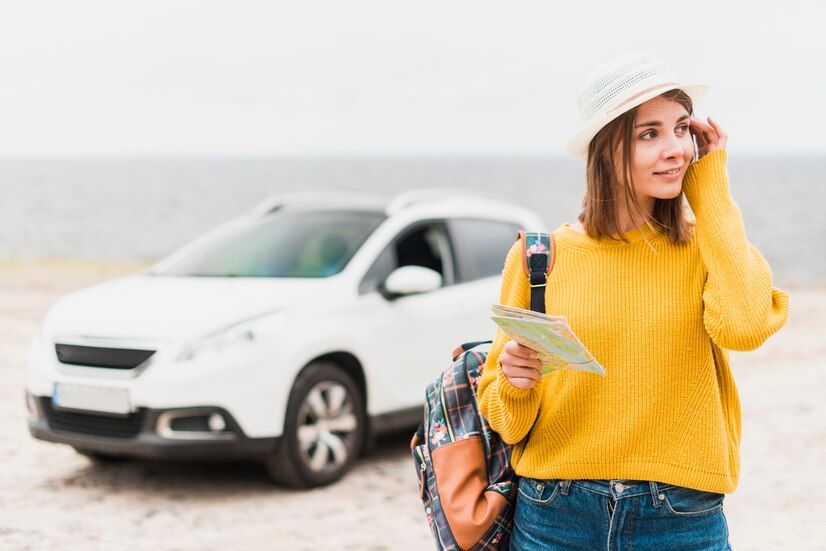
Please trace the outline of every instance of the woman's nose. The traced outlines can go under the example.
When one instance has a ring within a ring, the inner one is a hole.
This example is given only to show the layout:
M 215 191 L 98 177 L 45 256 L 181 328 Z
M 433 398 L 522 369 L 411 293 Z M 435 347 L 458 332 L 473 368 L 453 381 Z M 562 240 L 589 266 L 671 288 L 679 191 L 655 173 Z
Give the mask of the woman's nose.
M 672 136 L 665 145 L 663 152 L 664 158 L 682 157 L 684 153 L 684 147 L 679 138 L 675 136 Z

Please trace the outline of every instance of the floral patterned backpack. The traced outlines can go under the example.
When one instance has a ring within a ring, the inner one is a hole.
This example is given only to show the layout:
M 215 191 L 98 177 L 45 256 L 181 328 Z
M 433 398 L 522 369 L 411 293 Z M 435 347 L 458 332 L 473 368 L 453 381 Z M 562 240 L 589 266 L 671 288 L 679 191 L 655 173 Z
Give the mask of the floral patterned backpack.
M 418 476 L 419 494 L 423 502 L 427 520 L 439 550 L 490 550 L 507 549 L 512 525 L 518 479 L 510 465 L 511 446 L 507 444 L 491 429 L 480 413 L 476 398 L 477 385 L 483 370 L 491 341 L 479 341 L 462 344 L 453 351 L 453 364 L 427 387 L 423 421 L 411 440 L 410 447 Z M 547 277 L 553 265 L 554 253 L 552 236 L 545 233 L 528 233 L 520 231 L 518 237 L 524 244 L 524 266 L 531 283 L 531 310 L 544 312 L 544 294 Z

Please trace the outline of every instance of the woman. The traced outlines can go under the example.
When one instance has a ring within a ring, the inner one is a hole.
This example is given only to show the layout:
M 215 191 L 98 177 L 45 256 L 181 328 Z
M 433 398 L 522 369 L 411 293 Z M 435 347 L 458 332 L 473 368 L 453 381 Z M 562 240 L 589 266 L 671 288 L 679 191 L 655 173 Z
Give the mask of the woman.
M 739 477 L 740 405 L 726 350 L 752 351 L 783 326 L 788 316 L 788 294 L 773 287 L 770 266 L 747 238 L 739 208 L 730 196 L 727 170 L 726 133 L 710 116 L 707 123 L 693 117 L 693 105 L 708 87 L 678 82 L 658 55 L 646 54 L 618 57 L 601 66 L 587 81 L 579 100 L 583 128 L 569 144 L 569 152 L 586 160 L 587 189 L 578 225 L 564 224 L 554 231 L 555 259 L 545 292 L 546 313 L 565 316 L 578 337 L 606 370 L 606 377 L 571 369 L 540 376 L 536 354 L 497 331 L 478 389 L 479 408 L 491 426 L 512 448 L 511 463 L 520 480 L 510 545 L 512 549 L 649 549 L 710 550 L 729 549 L 728 528 L 722 509 L 724 494 L 734 491 Z M 530 287 L 522 268 L 522 245 L 518 240 L 506 256 L 500 303 L 529 309 Z M 683 195 L 695 216 L 685 213 Z

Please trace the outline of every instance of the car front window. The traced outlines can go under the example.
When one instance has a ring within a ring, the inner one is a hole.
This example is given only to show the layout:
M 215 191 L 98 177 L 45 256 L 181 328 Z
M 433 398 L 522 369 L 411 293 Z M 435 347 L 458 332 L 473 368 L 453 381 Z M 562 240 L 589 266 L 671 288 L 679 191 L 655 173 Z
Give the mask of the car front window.
M 158 271 L 150 271 L 151 275 L 222 277 L 281 277 L 314 278 L 326 277 L 340 272 L 368 237 L 387 217 L 382 213 L 374 211 L 343 211 L 320 210 L 316 211 L 282 211 L 256 219 L 214 239 L 186 256 Z

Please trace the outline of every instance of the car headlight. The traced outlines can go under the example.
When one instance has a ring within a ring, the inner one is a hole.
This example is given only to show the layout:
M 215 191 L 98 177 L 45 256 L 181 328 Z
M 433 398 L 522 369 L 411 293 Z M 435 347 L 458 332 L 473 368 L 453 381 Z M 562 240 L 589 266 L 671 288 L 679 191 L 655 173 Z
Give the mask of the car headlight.
M 209 354 L 220 354 L 236 347 L 251 343 L 259 339 L 262 334 L 269 333 L 269 329 L 275 325 L 279 325 L 283 319 L 283 314 L 267 314 L 267 315 L 244 321 L 209 335 L 184 347 L 174 359 L 180 362 L 193 360 L 194 358 Z

